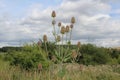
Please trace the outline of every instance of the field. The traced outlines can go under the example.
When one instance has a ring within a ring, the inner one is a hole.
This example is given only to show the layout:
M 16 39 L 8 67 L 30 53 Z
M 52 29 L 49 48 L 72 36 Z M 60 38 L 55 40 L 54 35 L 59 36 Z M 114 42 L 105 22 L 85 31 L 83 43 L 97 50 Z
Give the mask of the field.
M 95 45 L 91 44 L 82 44 L 79 40 L 76 44 L 72 44 L 72 33 L 75 22 L 75 17 L 72 17 L 71 20 L 70 25 L 63 26 L 59 21 L 58 26 L 59 27 L 55 28 L 56 22 L 55 18 L 56 14 L 54 10 L 51 15 L 53 20 L 52 19 L 53 30 L 52 32 L 54 37 L 54 41 L 52 41 L 48 40 L 48 36 L 45 34 L 43 35 L 43 39 L 38 40 L 38 42 L 34 42 L 30 44 L 27 43 L 20 47 L 4 47 L 0 48 L 0 80 L 120 80 L 120 50 L 116 48 L 111 48 L 99 47 Z
M 39 72 L 37 70 L 35 71 L 24 71 L 22 70 L 18 67 L 10 66 L 8 65 L 9 63 L 2 61 L 0 61 L 1 66 L 0 67 L 0 80 L 119 80 L 120 78 L 120 65 L 116 65 L 112 66 L 108 65 L 99 65 L 95 66 L 89 65 L 90 66 L 81 65 L 73 63 L 67 64 L 63 64 L 63 70 L 60 70 L 60 65 L 52 65 L 49 69 L 45 70 L 43 70 Z

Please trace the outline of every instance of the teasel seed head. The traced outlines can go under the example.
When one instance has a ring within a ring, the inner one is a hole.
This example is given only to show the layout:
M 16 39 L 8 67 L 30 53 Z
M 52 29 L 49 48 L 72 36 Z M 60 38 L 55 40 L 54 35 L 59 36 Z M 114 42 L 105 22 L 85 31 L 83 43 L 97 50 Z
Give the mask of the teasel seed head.
M 66 28 L 66 32 L 69 32 L 69 26 L 67 24 Z
M 43 41 L 46 42 L 47 42 L 47 35 L 44 35 L 43 37 Z
M 81 45 L 80 40 L 77 44 L 77 46 L 79 49 Z
M 73 28 L 73 24 L 71 24 L 70 26 L 71 30 Z
M 71 23 L 74 24 L 75 22 L 75 17 L 72 17 L 71 19 Z
M 37 43 L 38 46 L 41 46 L 42 42 L 39 40 Z
M 72 52 L 72 58 L 75 59 L 77 58 L 77 53 L 74 49 Z
M 60 42 L 61 40 L 61 38 L 58 34 L 57 38 L 57 42 Z
M 53 10 L 51 15 L 54 19 L 56 16 L 56 15 L 55 11 L 54 12 Z
M 61 22 L 60 23 L 59 21 L 58 26 L 61 27 Z
M 51 60 L 54 62 L 56 61 L 56 57 L 53 55 Z
M 65 27 L 63 25 L 61 28 L 61 34 L 65 34 Z
M 52 22 L 52 25 L 55 25 L 56 23 L 56 21 L 54 19 Z

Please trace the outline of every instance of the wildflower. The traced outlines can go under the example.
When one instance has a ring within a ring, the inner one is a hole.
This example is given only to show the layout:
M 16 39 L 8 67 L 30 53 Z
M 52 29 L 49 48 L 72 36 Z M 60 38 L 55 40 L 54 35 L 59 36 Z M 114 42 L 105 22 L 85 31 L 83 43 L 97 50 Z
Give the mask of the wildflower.
M 69 32 L 69 26 L 67 24 L 66 28 L 66 32 Z
M 56 61 L 56 57 L 54 56 L 53 55 L 51 60 L 54 62 Z
M 78 49 L 79 48 L 80 48 L 81 43 L 79 41 L 77 44 Z
M 59 22 L 58 24 L 59 28 L 61 26 L 61 22 Z
M 53 10 L 51 15 L 53 18 L 57 16 L 56 15 L 55 10 L 54 12 Z
M 47 35 L 44 35 L 43 37 L 43 41 L 46 42 L 47 42 Z
M 58 34 L 57 39 L 57 41 L 60 42 L 61 40 L 61 38 Z
M 64 34 L 65 32 L 65 27 L 63 25 L 61 28 L 61 34 Z
M 72 58 L 75 59 L 77 58 L 77 53 L 74 49 L 72 52 Z
M 74 24 L 75 22 L 75 17 L 72 17 L 71 19 L 71 23 Z
M 37 42 L 38 46 L 41 46 L 41 41 L 39 41 Z
M 38 64 L 38 71 L 40 72 L 42 69 L 42 64 L 40 64 L 42 63 Z
M 83 71 L 83 67 L 84 68 L 83 64 L 80 64 L 79 67 L 80 67 L 80 71 Z

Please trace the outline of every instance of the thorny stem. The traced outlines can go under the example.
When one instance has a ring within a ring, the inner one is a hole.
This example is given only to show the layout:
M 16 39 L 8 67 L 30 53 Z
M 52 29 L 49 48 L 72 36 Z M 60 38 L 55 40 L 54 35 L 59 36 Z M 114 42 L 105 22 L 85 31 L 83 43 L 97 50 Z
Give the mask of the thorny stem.
M 70 41 L 71 43 L 72 34 L 72 30 L 71 28 L 70 35 Z
M 62 34 L 62 52 L 61 50 L 62 56 L 62 62 L 63 60 L 63 35 L 65 34 Z
M 56 34 L 55 25 L 53 25 L 53 30 L 54 28 L 53 34 L 55 38 L 55 43 L 56 41 Z

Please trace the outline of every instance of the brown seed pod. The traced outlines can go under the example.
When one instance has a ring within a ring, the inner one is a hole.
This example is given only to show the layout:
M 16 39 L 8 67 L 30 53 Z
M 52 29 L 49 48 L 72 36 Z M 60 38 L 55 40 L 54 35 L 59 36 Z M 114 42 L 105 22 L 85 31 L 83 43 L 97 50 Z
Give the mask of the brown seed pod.
M 44 35 L 43 37 L 43 41 L 46 42 L 47 42 L 47 35 Z
M 40 41 L 38 41 L 37 44 L 39 46 L 41 46 L 42 42 Z
M 72 17 L 71 19 L 71 23 L 74 24 L 75 22 L 75 17 Z
M 61 38 L 58 34 L 57 39 L 57 41 L 60 42 L 61 40 Z
M 74 49 L 72 52 L 72 58 L 75 59 L 77 58 L 77 53 Z
M 77 44 L 78 49 L 79 47 L 80 49 L 81 44 L 79 41 Z
M 69 26 L 67 24 L 66 28 L 66 32 L 69 32 Z
M 40 72 L 42 69 L 42 64 L 40 64 L 42 63 L 38 64 L 38 71 Z
M 54 62 L 56 61 L 56 57 L 54 56 L 53 55 L 51 60 Z
M 58 24 L 59 28 L 61 26 L 61 22 L 59 22 Z
M 63 25 L 61 28 L 61 34 L 64 34 L 66 29 L 65 28 Z
M 52 22 L 52 25 L 55 25 L 56 23 L 56 21 L 54 19 Z
M 53 18 L 57 16 L 56 15 L 55 10 L 54 12 L 53 10 L 51 15 Z
M 71 30 L 73 28 L 73 24 L 71 24 L 70 26 Z

